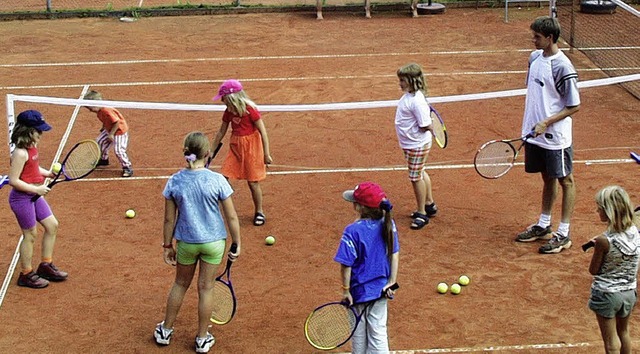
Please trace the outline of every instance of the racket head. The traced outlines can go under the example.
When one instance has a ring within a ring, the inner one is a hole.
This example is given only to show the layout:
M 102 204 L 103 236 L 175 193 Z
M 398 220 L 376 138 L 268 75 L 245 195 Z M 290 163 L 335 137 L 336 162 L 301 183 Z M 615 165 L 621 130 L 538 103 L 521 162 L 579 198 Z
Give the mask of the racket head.
M 321 350 L 329 350 L 337 348 L 349 341 L 354 331 L 357 324 L 357 315 L 354 309 L 342 302 L 331 302 L 318 307 L 309 314 L 305 322 L 304 329 L 306 340 L 315 348 Z
M 432 107 L 430 107 L 430 116 L 431 116 L 434 139 L 439 147 L 445 149 L 448 143 L 448 134 L 446 130 L 446 127 L 443 120 L 438 112 Z
M 496 140 L 483 144 L 478 150 L 474 158 L 474 166 L 478 174 L 484 178 L 491 179 L 496 179 L 506 174 L 514 165 L 517 154 L 517 152 L 513 145 L 506 141 Z
M 85 177 L 95 170 L 102 154 L 99 145 L 93 140 L 84 140 L 77 143 L 69 152 L 61 164 L 62 166 L 60 173 L 64 174 L 65 180 L 76 180 Z
M 231 284 L 227 284 L 220 279 L 215 279 L 213 291 L 214 305 L 209 320 L 215 324 L 222 325 L 229 323 L 235 315 L 237 303 Z

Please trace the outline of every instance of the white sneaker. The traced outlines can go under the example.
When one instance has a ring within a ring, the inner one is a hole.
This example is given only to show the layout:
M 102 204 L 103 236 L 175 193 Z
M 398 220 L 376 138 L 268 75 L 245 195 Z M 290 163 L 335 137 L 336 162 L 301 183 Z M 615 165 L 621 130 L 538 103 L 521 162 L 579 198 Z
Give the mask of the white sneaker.
M 198 353 L 208 353 L 211 348 L 215 343 L 215 339 L 213 335 L 207 332 L 207 336 L 203 338 L 199 337 L 195 337 L 195 351 Z
M 154 332 L 154 337 L 157 344 L 162 345 L 169 345 L 173 331 L 173 329 L 166 329 L 163 324 L 164 324 L 164 320 L 163 322 L 157 324 L 157 326 Z

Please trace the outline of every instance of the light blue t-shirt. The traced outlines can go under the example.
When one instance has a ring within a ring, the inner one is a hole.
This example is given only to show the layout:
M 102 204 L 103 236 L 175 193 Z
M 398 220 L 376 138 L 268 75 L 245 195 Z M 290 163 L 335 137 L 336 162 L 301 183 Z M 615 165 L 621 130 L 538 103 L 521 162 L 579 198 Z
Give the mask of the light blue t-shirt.
M 381 297 L 381 293 L 390 276 L 390 263 L 385 243 L 382 235 L 384 228 L 384 218 L 376 220 L 368 219 L 360 219 L 349 225 L 344 230 L 334 261 L 351 268 L 350 291 L 355 303 L 367 302 Z M 393 253 L 399 252 L 399 246 L 397 229 L 394 221 L 393 224 L 394 242 Z
M 178 213 L 173 237 L 177 240 L 189 243 L 206 243 L 226 239 L 227 234 L 220 210 L 219 202 L 232 196 L 233 190 L 226 179 L 220 174 L 207 169 L 196 170 L 184 169 L 170 176 L 162 195 L 167 199 L 173 199 L 177 207 Z

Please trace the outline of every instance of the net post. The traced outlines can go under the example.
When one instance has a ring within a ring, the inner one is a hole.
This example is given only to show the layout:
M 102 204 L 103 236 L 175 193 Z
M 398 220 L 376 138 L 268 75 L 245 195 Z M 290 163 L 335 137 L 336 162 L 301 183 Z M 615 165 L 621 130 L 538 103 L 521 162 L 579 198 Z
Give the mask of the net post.
M 575 9 L 578 4 L 579 6 L 579 0 L 573 0 L 571 3 L 570 27 L 569 42 L 570 50 L 569 50 L 572 55 L 574 52 L 574 46 L 575 24 Z
M 11 155 L 14 149 L 15 149 L 15 145 L 11 141 L 11 137 L 12 133 L 15 123 L 15 117 L 14 98 L 14 94 L 6 94 L 6 108 L 8 128 L 8 137 L 7 141 L 8 141 L 9 154 Z

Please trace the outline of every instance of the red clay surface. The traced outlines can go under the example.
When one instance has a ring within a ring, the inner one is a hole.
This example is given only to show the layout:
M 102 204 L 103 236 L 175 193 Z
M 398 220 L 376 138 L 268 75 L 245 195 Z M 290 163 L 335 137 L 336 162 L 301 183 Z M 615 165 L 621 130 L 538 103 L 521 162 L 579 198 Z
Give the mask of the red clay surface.
M 264 183 L 267 224 L 259 229 L 251 225 L 252 206 L 246 183 L 234 181 L 234 201 L 242 221 L 243 253 L 231 272 L 239 302 L 236 318 L 226 326 L 212 328 L 217 340 L 213 353 L 312 353 L 301 328 L 307 313 L 319 304 L 339 298 L 339 267 L 332 259 L 343 227 L 353 220 L 352 207 L 341 199 L 341 192 L 366 179 L 382 184 L 393 202 L 401 239 L 400 289 L 390 305 L 389 333 L 392 350 L 510 346 L 504 352 L 535 344 L 581 344 L 573 348 L 560 347 L 552 352 L 589 353 L 602 351 L 595 315 L 586 307 L 591 279 L 587 269 L 590 257 L 577 246 L 604 229 L 594 211 L 593 194 L 605 184 L 622 184 L 639 204 L 638 165 L 631 163 L 593 164 L 576 163 L 577 203 L 572 225 L 573 248 L 558 255 L 537 255 L 538 244 L 515 244 L 513 237 L 538 217 L 541 181 L 518 167 L 497 181 L 482 180 L 470 167 L 441 168 L 471 164 L 476 148 L 486 140 L 518 136 L 523 106 L 523 97 L 436 104 L 447 123 L 451 140 L 446 150 L 433 149 L 430 172 L 440 213 L 423 231 L 410 231 L 408 215 L 415 206 L 405 170 L 270 175 Z M 78 98 L 85 83 L 113 100 L 208 104 L 221 80 L 233 77 L 244 81 L 247 92 L 260 104 L 298 104 L 392 100 L 400 97 L 395 70 L 411 60 L 425 66 L 431 97 L 522 88 L 527 55 L 531 47 L 528 24 L 546 9 L 510 11 L 510 23 L 503 23 L 501 10 L 452 9 L 441 15 L 412 19 L 406 14 L 377 14 L 369 21 L 359 14 L 330 13 L 324 21 L 315 21 L 315 13 L 148 18 L 129 24 L 112 19 L 84 19 L 1 23 L 0 29 L 2 93 Z M 12 276 L 0 313 L 0 352 L 179 353 L 193 351 L 197 291 L 190 289 L 175 326 L 174 340 L 168 348 L 158 348 L 151 338 L 154 325 L 161 320 L 174 269 L 163 263 L 161 250 L 164 178 L 120 180 L 117 168 L 96 171 L 92 181 L 58 185 L 47 197 L 61 223 L 54 262 L 70 274 L 68 281 L 37 290 L 16 287 L 17 273 Z M 264 113 L 275 162 L 270 171 L 301 170 L 305 168 L 370 168 L 404 165 L 393 128 L 394 108 L 364 110 Z M 574 120 L 576 159 L 625 159 L 631 149 L 640 150 L 640 102 L 616 85 L 582 90 L 583 107 Z M 187 132 L 198 129 L 213 135 L 219 125 L 221 113 L 158 111 L 122 109 L 131 127 L 130 155 L 137 177 L 166 176 L 182 167 L 181 142 Z M 43 165 L 51 163 L 74 108 L 19 103 L 15 109 L 40 108 L 56 129 L 46 134 L 40 146 Z M 0 268 L 5 275 L 15 251 L 19 230 L 6 201 L 10 188 L 3 188 L 0 206 Z M 68 141 L 94 137 L 99 129 L 96 117 L 81 109 Z M 434 287 L 441 281 L 453 283 L 461 273 L 472 278 L 459 296 L 437 294 Z M 603 77 L 586 58 L 577 52 L 571 55 L 583 81 Z M 85 65 L 81 62 L 183 58 L 175 62 Z M 208 80 L 205 83 L 112 86 L 117 83 L 182 81 Z M 640 337 L 640 325 L 636 314 L 631 322 L 633 338 Z M 23 67 L 35 63 L 79 63 L 67 66 Z M 263 241 L 266 235 L 275 234 L 278 243 L 268 248 Z M 126 220 L 123 213 L 133 207 L 138 217 Z M 0 164 L 8 170 L 7 151 L 0 155 Z M 451 54 L 435 53 L 474 51 L 498 52 Z M 529 346 L 517 353 L 542 352 Z M 554 221 L 557 226 L 560 207 L 556 205 Z

